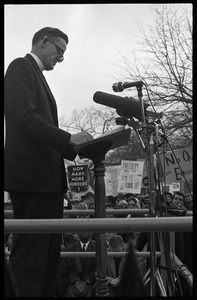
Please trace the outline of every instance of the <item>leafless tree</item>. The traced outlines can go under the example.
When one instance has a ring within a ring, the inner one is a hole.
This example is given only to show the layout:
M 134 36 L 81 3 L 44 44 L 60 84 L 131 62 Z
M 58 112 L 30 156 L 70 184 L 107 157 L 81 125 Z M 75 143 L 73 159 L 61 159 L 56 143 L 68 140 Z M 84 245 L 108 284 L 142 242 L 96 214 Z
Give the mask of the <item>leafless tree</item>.
M 186 146 L 191 144 L 192 138 L 192 102 L 193 98 L 192 85 L 192 19 L 192 4 L 171 4 L 157 4 L 153 6 L 153 13 L 152 26 L 138 23 L 138 25 L 141 33 L 139 39 L 138 49 L 132 52 L 130 57 L 121 54 L 122 59 L 121 64 L 118 69 L 118 77 L 115 78 L 120 80 L 131 81 L 141 80 L 144 82 L 143 89 L 143 101 L 149 101 L 153 109 L 164 112 L 164 116 L 161 120 L 167 136 L 173 148 Z M 93 106 L 80 110 L 74 110 L 69 120 L 62 116 L 59 121 L 60 127 L 72 133 L 86 130 L 95 137 L 107 131 L 112 129 L 116 126 L 115 121 L 117 114 L 115 110 L 107 107 L 102 109 Z M 142 158 L 142 154 L 140 143 L 136 141 L 135 143 L 131 140 L 129 145 L 114 150 L 111 155 L 111 159 L 115 164 L 120 156 L 127 159 L 133 159 Z M 106 160 L 110 162 L 109 155 Z
M 68 120 L 65 116 L 61 116 L 59 120 L 60 127 L 72 133 L 74 133 L 82 131 L 88 131 L 94 137 L 96 137 L 106 132 L 107 131 L 112 130 L 116 125 L 115 120 L 117 116 L 117 114 L 115 110 L 111 108 L 107 107 L 100 109 L 93 106 L 90 106 L 80 110 L 76 109 L 73 111 L 71 116 Z
M 157 111 L 164 111 L 163 123 L 165 126 L 167 136 L 175 140 L 178 138 L 184 141 L 192 139 L 192 100 L 193 100 L 192 85 L 192 4 L 175 4 L 159 4 L 153 5 L 153 18 L 151 26 L 142 25 L 138 20 L 138 24 L 141 34 L 139 37 L 139 48 L 131 53 L 130 57 L 122 55 L 122 61 L 118 71 L 123 70 L 119 74 L 125 81 L 140 80 L 144 81 L 144 100 L 150 100 L 153 107 L 157 108 Z

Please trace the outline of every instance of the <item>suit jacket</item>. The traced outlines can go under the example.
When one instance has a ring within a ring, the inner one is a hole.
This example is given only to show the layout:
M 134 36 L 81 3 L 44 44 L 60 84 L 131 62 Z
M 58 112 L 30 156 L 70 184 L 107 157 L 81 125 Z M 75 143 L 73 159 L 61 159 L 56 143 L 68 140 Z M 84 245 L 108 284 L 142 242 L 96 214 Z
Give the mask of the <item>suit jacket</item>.
M 5 159 L 4 167 L 5 173 L 4 182 L 6 191 L 15 191 L 39 193 L 56 193 L 62 187 L 65 192 L 67 189 L 67 185 L 66 176 L 63 158 L 71 160 L 75 159 L 74 147 L 68 143 L 72 134 L 58 128 L 58 120 L 56 102 L 46 81 L 34 58 L 29 53 L 23 58 L 18 58 L 11 62 L 7 70 L 5 77 L 5 116 L 6 126 Z
M 69 271 L 68 272 L 68 279 L 69 283 L 73 283 L 77 280 L 89 280 L 89 281 L 92 285 L 95 281 L 96 261 L 95 257 L 91 258 L 85 257 L 87 258 L 77 257 L 75 258 L 68 258 L 67 261 Z M 80 242 L 78 241 L 68 246 L 66 249 L 67 252 L 80 252 L 81 250 Z M 87 252 L 91 252 L 96 251 L 96 243 L 94 240 L 90 240 L 90 241 L 86 250 Z

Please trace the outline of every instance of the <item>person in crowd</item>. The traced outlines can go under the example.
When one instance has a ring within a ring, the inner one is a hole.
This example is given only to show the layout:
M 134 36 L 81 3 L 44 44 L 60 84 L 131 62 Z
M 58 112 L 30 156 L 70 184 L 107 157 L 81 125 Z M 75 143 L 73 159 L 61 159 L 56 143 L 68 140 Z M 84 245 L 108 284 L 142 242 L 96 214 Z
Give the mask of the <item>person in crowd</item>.
M 14 234 L 12 233 L 10 233 L 7 238 L 7 240 L 5 244 L 5 246 L 7 251 L 11 251 L 12 249 L 13 244 Z
M 62 250 L 65 250 L 69 244 L 71 244 L 77 241 L 78 239 L 78 235 L 75 233 L 74 233 L 67 232 L 62 234 Z M 72 210 L 87 210 L 87 205 L 83 202 L 79 202 L 74 204 L 73 203 Z M 76 214 L 78 215 L 73 215 L 69 217 L 73 219 L 85 218 L 89 218 L 89 215 L 84 215 Z
M 107 274 L 108 286 L 109 296 L 113 297 L 118 295 L 117 294 L 117 287 L 119 286 L 123 270 L 125 257 L 116 257 L 108 256 L 107 261 Z M 122 252 L 127 251 L 126 245 L 125 244 L 121 235 L 117 234 L 113 234 L 109 239 L 109 246 L 107 250 L 109 252 Z
M 139 199 L 135 198 L 137 197 L 130 196 L 127 200 L 128 203 L 128 207 L 134 209 L 140 209 L 141 208 L 140 204 Z
M 123 238 L 124 243 L 128 243 L 129 241 L 133 241 L 134 239 L 134 237 L 133 232 L 123 232 L 118 234 Z M 129 206 L 128 205 L 127 201 L 125 199 L 121 199 L 118 204 L 118 209 L 123 209 L 127 210 Z M 126 218 L 130 215 L 128 213 L 123 215 L 122 214 L 118 215 L 115 215 L 116 218 Z
M 63 233 L 62 236 L 62 249 L 63 251 L 70 245 L 77 241 L 78 239 L 77 235 L 75 233 L 71 233 L 67 232 L 69 233 Z
M 111 232 L 109 233 L 105 233 L 107 245 L 107 249 L 109 246 L 109 242 L 110 238 L 114 235 L 117 235 L 117 233 Z
M 124 199 L 123 199 L 119 201 L 118 206 L 119 209 L 127 209 L 128 207 L 128 202 Z
M 72 210 L 87 210 L 88 208 L 86 203 L 82 202 L 79 202 L 77 203 L 72 206 Z M 72 217 L 77 218 L 87 218 L 89 217 L 88 213 L 87 215 L 82 214 L 84 215 L 77 215 L 79 214 L 75 215 Z
M 192 232 L 182 232 L 178 231 L 180 232 L 175 232 L 175 253 L 176 255 L 182 263 L 188 265 L 189 270 L 192 270 L 193 266 L 193 262 L 192 258 L 193 256 L 193 237 Z M 178 191 L 176 191 L 173 196 L 172 204 L 178 209 L 187 209 L 184 205 L 185 196 L 182 192 Z M 183 279 L 181 278 L 182 289 L 184 290 L 186 289 L 186 285 Z
M 136 257 L 133 249 L 132 243 L 125 244 L 122 238 L 119 234 L 112 234 L 109 240 L 109 246 L 107 250 L 109 252 L 130 252 L 129 259 L 130 263 L 128 264 L 127 256 L 120 257 L 118 256 L 108 256 L 107 261 L 107 269 L 108 291 L 110 297 L 120 297 L 122 296 L 129 297 L 131 292 L 136 293 L 140 296 L 144 290 L 144 287 L 142 282 L 143 274 L 141 266 L 141 259 Z M 125 271 L 127 274 L 134 272 L 136 273 L 131 276 L 135 278 L 137 286 L 132 286 L 131 281 L 130 284 L 133 289 L 127 288 L 125 284 L 126 284 L 125 279 L 128 283 L 128 280 L 124 277 Z M 143 291 L 137 289 L 142 285 Z M 123 285 L 126 289 L 126 292 L 122 290 Z
M 91 192 L 87 192 L 84 196 L 84 200 L 83 201 L 87 206 L 88 208 L 90 204 L 95 205 L 95 203 L 94 194 Z
M 63 218 L 63 196 L 67 191 L 66 173 L 63 159 L 75 160 L 76 154 L 76 145 L 93 139 L 91 135 L 85 131 L 75 134 L 71 134 L 59 128 L 56 101 L 42 72 L 53 70 L 57 63 L 63 62 L 68 43 L 68 36 L 58 28 L 44 27 L 35 33 L 32 40 L 31 52 L 24 57 L 14 59 L 8 67 L 5 76 L 4 97 L 6 136 L 5 141 L 4 190 L 9 192 L 13 207 L 13 217 L 17 219 L 52 219 Z M 21 297 L 54 297 L 56 279 L 61 246 L 61 234 L 38 234 L 16 234 L 9 261 Z
M 64 195 L 64 209 L 69 210 L 73 209 L 72 208 L 72 204 L 71 201 L 68 197 L 66 193 Z
M 182 209 L 186 208 L 184 206 L 184 194 L 182 192 L 178 191 L 176 191 L 173 196 L 172 201 L 172 205 L 175 207 L 180 208 L 184 208 Z
M 193 199 L 191 195 L 189 195 L 185 197 L 183 201 L 183 204 L 186 209 L 190 211 L 193 211 Z
M 169 192 L 165 192 L 164 195 L 167 206 L 172 206 L 172 194 Z
M 141 200 L 141 206 L 142 210 L 144 208 L 147 208 L 145 209 L 149 208 L 149 195 L 145 195 Z
M 96 281 L 96 276 L 95 278 L 96 270 L 96 261 L 95 257 L 68 257 L 63 259 L 60 264 L 58 272 L 56 291 L 56 295 L 59 297 L 90 297 L 92 294 L 92 288 Z M 96 252 L 96 243 L 91 237 L 91 233 L 78 233 L 79 240 L 67 247 L 66 252 Z M 80 282 L 82 287 L 81 290 L 81 295 L 80 292 Z
M 118 193 L 118 194 L 115 198 L 115 206 L 113 207 L 118 208 L 119 206 L 120 199 L 121 200 L 125 198 L 123 193 Z
M 116 199 L 117 198 L 111 195 L 110 195 L 105 198 L 107 198 L 106 201 L 106 207 L 113 208 L 115 207 Z
M 128 208 L 135 209 L 141 209 L 141 205 L 140 204 L 139 199 L 135 198 L 137 197 L 131 196 L 129 196 L 127 202 L 128 200 Z M 127 233 L 128 236 L 128 234 L 130 235 L 128 240 L 126 241 L 128 242 L 132 242 L 133 248 L 138 240 L 140 233 L 141 232 L 134 232 L 132 233 Z M 131 213 L 126 217 L 129 218 L 133 217 L 133 215 L 135 214 Z

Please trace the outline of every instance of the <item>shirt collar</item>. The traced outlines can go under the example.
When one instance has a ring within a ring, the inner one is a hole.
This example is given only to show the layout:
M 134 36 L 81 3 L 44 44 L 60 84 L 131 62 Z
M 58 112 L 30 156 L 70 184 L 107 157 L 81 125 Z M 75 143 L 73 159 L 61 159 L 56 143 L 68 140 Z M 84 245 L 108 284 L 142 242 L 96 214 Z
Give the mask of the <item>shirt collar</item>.
M 44 65 L 40 59 L 39 60 L 38 56 L 31 52 L 30 55 L 34 58 L 38 65 L 41 71 L 43 71 L 45 69 Z
M 87 241 L 89 242 L 83 243 L 80 241 L 81 248 L 83 248 L 84 243 L 86 246 L 85 245 L 85 250 L 86 250 L 90 241 L 91 240 Z

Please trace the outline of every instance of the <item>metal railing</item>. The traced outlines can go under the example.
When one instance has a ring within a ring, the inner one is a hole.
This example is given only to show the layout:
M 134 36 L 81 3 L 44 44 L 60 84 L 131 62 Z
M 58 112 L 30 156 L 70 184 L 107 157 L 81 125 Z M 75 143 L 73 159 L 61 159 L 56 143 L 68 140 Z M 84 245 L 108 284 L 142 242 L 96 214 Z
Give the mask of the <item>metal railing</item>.
M 153 218 L 145 217 L 142 223 L 142 218 L 105 218 L 71 219 L 5 219 L 5 232 L 8 233 L 52 233 L 75 232 L 92 232 L 96 233 L 115 232 L 150 232 L 183 231 L 192 231 L 192 217 L 161 217 Z
M 131 214 L 134 216 L 140 216 L 149 215 L 149 209 L 106 209 L 106 215 L 115 215 L 113 216 L 120 215 L 126 215 Z M 95 210 L 91 209 L 85 210 L 74 210 L 70 209 L 72 210 L 64 210 L 63 215 L 65 216 L 63 217 L 70 216 L 80 215 L 84 216 L 87 215 L 94 216 L 95 214 Z M 9 218 L 13 216 L 13 211 L 11 210 L 4 210 L 4 215 L 7 219 L 8 216 Z
M 76 219 L 70 218 L 58 219 L 5 219 L 5 233 L 54 233 L 77 232 L 85 232 L 104 233 L 109 232 L 156 232 L 193 231 L 193 217 L 183 217 L 159 217 L 153 218 L 149 217 L 139 218 L 90 218 L 82 219 L 84 218 Z M 106 215 L 123 215 L 131 213 L 140 216 L 149 215 L 149 209 L 106 209 Z M 193 276 L 186 267 L 179 260 L 175 255 L 171 253 L 171 259 L 182 274 L 185 277 L 191 288 L 193 287 Z M 97 254 L 94 252 L 61 252 L 61 257 L 93 257 Z M 94 216 L 95 212 L 94 210 L 64 210 L 64 216 L 89 215 Z M 127 252 L 108 252 L 107 256 L 121 257 L 127 255 Z M 141 252 L 135 251 L 136 257 L 150 257 L 150 252 Z M 11 217 L 13 211 L 9 210 L 4 212 L 5 217 Z M 155 252 L 156 257 L 162 256 L 162 252 Z M 5 253 L 8 259 L 9 252 Z

